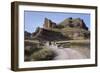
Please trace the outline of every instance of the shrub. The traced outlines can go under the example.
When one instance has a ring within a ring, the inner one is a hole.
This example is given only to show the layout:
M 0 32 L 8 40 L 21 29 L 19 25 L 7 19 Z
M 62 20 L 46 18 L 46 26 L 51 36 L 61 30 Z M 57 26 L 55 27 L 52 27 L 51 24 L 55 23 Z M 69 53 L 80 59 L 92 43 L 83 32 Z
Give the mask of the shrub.
M 49 49 L 45 48 L 40 50 L 36 52 L 34 52 L 31 56 L 31 58 L 36 61 L 48 60 L 52 60 L 55 56 L 55 53 Z
M 37 47 L 31 46 L 25 46 L 25 55 L 29 55 L 28 56 L 32 54 L 32 53 L 40 50 L 44 48 L 40 47 Z

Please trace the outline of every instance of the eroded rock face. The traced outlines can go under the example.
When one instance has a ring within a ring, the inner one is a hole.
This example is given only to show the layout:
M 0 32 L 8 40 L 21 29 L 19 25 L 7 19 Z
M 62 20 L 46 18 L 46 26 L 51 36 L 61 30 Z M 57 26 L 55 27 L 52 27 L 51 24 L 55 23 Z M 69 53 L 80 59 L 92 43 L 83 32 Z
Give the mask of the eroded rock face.
M 56 23 L 52 21 L 49 19 L 45 18 L 43 26 L 45 28 L 51 29 L 49 28 L 55 28 L 56 27 Z
M 38 30 L 33 34 L 33 38 L 36 39 L 40 40 L 43 41 L 41 40 L 46 41 L 53 41 L 60 40 L 58 41 L 62 40 L 66 40 L 71 39 L 69 37 L 65 36 L 60 32 L 56 32 L 48 29 L 42 28 L 38 28 Z
M 67 18 L 58 24 L 57 24 L 49 19 L 47 18 L 44 19 L 44 21 L 43 28 L 38 27 L 35 32 L 32 33 L 32 34 L 26 31 L 25 32 L 25 39 L 30 39 L 28 38 L 36 39 L 44 41 L 44 40 L 47 41 L 53 41 L 57 40 L 55 41 L 61 40 L 76 39 L 88 39 L 90 35 L 90 33 L 88 29 L 88 28 L 84 22 L 83 19 L 79 18 L 74 18 L 68 17 L 70 18 Z
M 66 26 L 73 27 L 80 27 L 80 28 L 88 30 L 88 28 L 83 20 L 84 19 L 79 18 L 75 18 L 75 19 L 70 17 L 68 18 L 67 18 L 61 22 L 60 21 L 59 25 L 63 25 L 65 28 Z
M 84 19 L 78 18 L 72 19 L 74 18 L 71 17 L 67 18 L 58 24 L 57 24 L 49 19 L 47 18 L 46 17 L 44 21 L 43 28 L 51 29 L 49 28 L 55 28 L 61 25 L 65 27 L 69 26 L 70 27 L 78 27 L 88 30 L 88 28 L 83 20 Z

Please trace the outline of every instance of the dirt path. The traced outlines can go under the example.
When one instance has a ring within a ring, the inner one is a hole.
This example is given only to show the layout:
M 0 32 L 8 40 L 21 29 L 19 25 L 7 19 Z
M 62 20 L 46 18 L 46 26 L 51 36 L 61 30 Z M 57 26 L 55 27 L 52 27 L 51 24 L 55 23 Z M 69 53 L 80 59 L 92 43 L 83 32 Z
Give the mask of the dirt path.
M 84 59 L 88 58 L 86 55 L 79 51 L 75 49 L 67 48 L 60 48 L 56 46 L 48 46 L 50 49 L 56 53 L 56 57 L 54 58 L 55 60 L 62 59 Z

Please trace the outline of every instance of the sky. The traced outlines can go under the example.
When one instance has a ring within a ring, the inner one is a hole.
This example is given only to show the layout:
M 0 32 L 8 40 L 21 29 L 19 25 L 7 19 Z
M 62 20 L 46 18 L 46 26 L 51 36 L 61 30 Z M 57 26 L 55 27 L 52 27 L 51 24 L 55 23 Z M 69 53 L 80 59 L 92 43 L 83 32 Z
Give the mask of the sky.
M 87 27 L 90 28 L 90 14 L 80 13 L 69 13 L 65 12 L 67 13 L 61 12 L 44 12 L 40 11 L 42 12 L 38 11 L 24 11 L 24 22 L 25 28 L 24 29 L 29 32 L 31 33 L 35 31 L 37 27 L 43 27 L 44 19 L 45 18 L 47 18 L 51 20 L 56 23 L 59 23 L 65 19 L 70 17 L 75 18 L 79 18 L 83 19 Z

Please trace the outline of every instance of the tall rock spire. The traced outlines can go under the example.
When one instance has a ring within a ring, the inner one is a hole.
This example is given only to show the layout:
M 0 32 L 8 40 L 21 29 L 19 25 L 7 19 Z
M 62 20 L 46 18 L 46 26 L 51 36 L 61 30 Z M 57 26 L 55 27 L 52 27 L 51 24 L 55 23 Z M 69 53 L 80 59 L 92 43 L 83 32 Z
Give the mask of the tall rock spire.
M 56 27 L 56 23 L 52 22 L 50 19 L 46 18 L 45 18 L 44 22 L 43 27 L 44 28 L 48 29 Z

